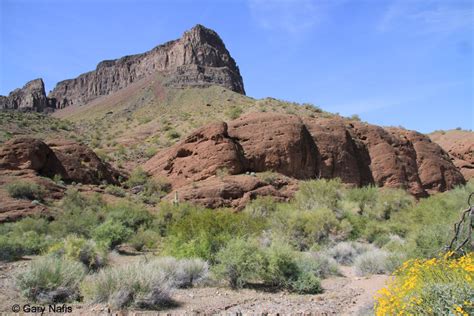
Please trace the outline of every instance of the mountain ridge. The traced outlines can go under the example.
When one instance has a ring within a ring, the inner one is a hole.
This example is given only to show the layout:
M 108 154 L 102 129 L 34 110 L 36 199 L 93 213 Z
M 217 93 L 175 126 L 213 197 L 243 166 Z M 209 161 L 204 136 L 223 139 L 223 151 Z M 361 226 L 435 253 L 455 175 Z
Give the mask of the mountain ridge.
M 60 81 L 47 96 L 44 91 L 44 84 L 41 78 L 34 81 L 43 86 L 43 91 L 38 94 L 36 90 L 32 92 L 27 83 L 23 88 L 14 90 L 8 97 L 0 96 L 0 108 L 21 109 L 40 111 L 59 109 L 72 105 L 83 105 L 101 96 L 108 95 L 126 87 L 132 83 L 151 75 L 158 73 L 162 74 L 166 79 L 164 85 L 177 88 L 190 87 L 207 87 L 213 85 L 220 85 L 238 93 L 245 94 L 244 84 L 238 67 L 219 35 L 214 31 L 199 24 L 184 33 L 182 37 L 159 45 L 144 53 L 125 56 L 114 60 L 105 60 L 98 63 L 96 69 L 82 74 L 75 78 Z M 38 106 L 37 100 L 41 100 L 42 104 Z

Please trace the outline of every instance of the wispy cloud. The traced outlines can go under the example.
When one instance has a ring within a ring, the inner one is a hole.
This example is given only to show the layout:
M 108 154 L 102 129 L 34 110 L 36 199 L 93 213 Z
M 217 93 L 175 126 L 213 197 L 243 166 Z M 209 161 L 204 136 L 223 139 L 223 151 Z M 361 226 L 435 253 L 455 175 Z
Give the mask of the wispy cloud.
M 320 1 L 308 0 L 248 0 L 248 5 L 252 16 L 259 26 L 267 30 L 284 32 L 292 36 L 296 36 L 312 29 L 328 16 L 329 10 L 344 1 L 338 0 L 331 1 L 327 0 Z
M 428 34 L 437 33 L 441 35 L 448 34 L 461 29 L 469 28 L 473 28 L 474 10 L 472 1 L 450 1 L 428 0 L 397 0 L 391 3 L 379 21 L 376 27 L 379 32 L 386 32 L 401 28 L 408 28 L 412 34 Z

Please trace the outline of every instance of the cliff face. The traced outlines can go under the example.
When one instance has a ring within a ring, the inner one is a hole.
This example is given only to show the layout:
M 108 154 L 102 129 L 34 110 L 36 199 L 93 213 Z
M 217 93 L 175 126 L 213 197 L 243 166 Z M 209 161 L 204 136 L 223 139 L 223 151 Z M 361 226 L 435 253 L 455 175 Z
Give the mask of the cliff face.
M 27 83 L 24 87 L 20 89 L 16 89 L 9 94 L 9 96 L 0 96 L 0 109 L 32 110 L 43 111 L 49 107 L 50 107 L 50 102 L 46 96 L 45 91 L 44 84 L 42 79 L 36 79 Z
M 74 79 L 65 80 L 59 83 L 48 96 L 55 104 L 56 109 L 75 104 L 84 104 L 102 95 L 107 95 L 125 87 L 138 80 L 157 72 L 164 74 L 166 85 L 175 87 L 220 85 L 239 93 L 245 94 L 242 77 L 236 64 L 217 33 L 200 25 L 197 25 L 185 33 L 180 39 L 166 43 L 142 54 L 126 56 L 116 60 L 109 60 L 100 62 L 95 70 L 81 75 Z

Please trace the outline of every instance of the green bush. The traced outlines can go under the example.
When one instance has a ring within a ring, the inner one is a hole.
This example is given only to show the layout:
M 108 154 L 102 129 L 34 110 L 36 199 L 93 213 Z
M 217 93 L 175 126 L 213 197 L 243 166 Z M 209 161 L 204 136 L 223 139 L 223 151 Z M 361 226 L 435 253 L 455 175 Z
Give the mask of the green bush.
M 128 241 L 132 247 L 133 247 L 138 251 L 145 249 L 147 250 L 156 249 L 161 238 L 160 233 L 150 229 L 144 229 L 142 226 Z
M 153 217 L 149 211 L 141 205 L 137 204 L 128 201 L 114 204 L 106 207 L 106 219 L 123 224 L 126 227 L 131 229 L 135 231 L 141 226 L 147 226 L 153 221 Z
M 88 238 L 92 237 L 92 232 L 104 218 L 104 213 L 103 209 L 105 204 L 98 196 L 87 198 L 83 196 L 76 190 L 68 190 L 65 197 L 62 201 L 61 208 L 62 209 L 55 214 L 55 220 L 50 224 L 49 229 L 50 232 L 53 236 L 61 238 L 72 234 Z
M 237 119 L 243 112 L 242 108 L 241 108 L 237 106 L 232 106 L 227 112 L 227 116 L 231 119 Z
M 101 246 L 108 248 L 113 248 L 126 240 L 134 232 L 130 229 L 125 226 L 120 222 L 116 222 L 109 220 L 96 227 L 93 232 L 93 237 L 96 242 Z
M 358 213 L 362 215 L 369 210 L 373 210 L 376 206 L 379 192 L 377 188 L 373 186 L 367 186 L 359 188 L 353 188 L 349 190 L 346 194 L 346 198 L 350 201 L 355 202 L 358 207 Z
M 137 167 L 137 168 L 133 170 L 128 179 L 125 183 L 126 186 L 130 188 L 140 185 L 144 185 L 147 181 L 149 177 L 149 176 L 141 167 Z
M 112 195 L 119 197 L 125 197 L 126 195 L 126 191 L 122 188 L 118 186 L 110 185 L 106 187 L 105 192 Z
M 84 266 L 80 263 L 53 257 L 45 257 L 33 261 L 30 266 L 16 275 L 16 283 L 24 296 L 28 299 L 44 303 L 56 303 L 73 301 L 79 298 L 79 285 L 85 274 Z
M 87 268 L 96 270 L 106 265 L 107 261 L 107 254 L 105 249 L 101 248 L 92 240 L 88 240 L 72 235 L 70 235 L 60 242 L 53 245 L 49 248 L 48 253 L 54 255 L 63 257 L 69 260 L 78 261 L 84 264 Z
M 170 255 L 177 257 L 200 257 L 214 264 L 216 253 L 232 239 L 242 236 L 247 236 L 259 233 L 264 226 L 264 221 L 253 218 L 244 212 L 239 213 L 235 213 L 229 210 L 211 210 L 185 206 L 185 211 L 179 215 L 175 213 L 175 219 L 170 219 L 169 228 L 167 228 L 167 237 L 163 240 L 164 244 L 164 253 Z
M 217 276 L 226 280 L 232 288 L 240 288 L 247 284 L 256 281 L 261 276 L 265 263 L 265 259 L 264 255 L 256 243 L 242 238 L 237 238 L 228 242 L 226 246 L 217 253 L 217 263 L 215 267 L 215 272 Z
M 15 182 L 8 184 L 6 188 L 10 196 L 14 198 L 20 199 L 39 200 L 43 200 L 45 195 L 46 191 L 44 187 L 35 183 L 24 181 L 15 181 Z
M 302 210 L 309 210 L 321 208 L 328 208 L 332 210 L 336 209 L 343 193 L 343 187 L 341 181 L 338 179 L 325 180 L 327 179 L 316 180 L 306 181 L 301 183 L 295 197 L 297 207 Z
M 314 274 L 307 272 L 303 271 L 298 275 L 296 279 L 291 281 L 290 286 L 290 291 L 300 294 L 318 294 L 322 292 L 322 289 L 319 278 L 317 278 Z
M 259 196 L 254 200 L 247 204 L 244 211 L 250 214 L 254 217 L 261 217 L 265 218 L 273 214 L 277 211 L 278 207 L 278 203 L 274 199 L 273 197 L 269 196 L 262 196 L 264 197 Z
M 283 243 L 278 242 L 272 244 L 269 248 L 265 249 L 266 267 L 264 276 L 265 283 L 280 288 L 289 288 L 292 281 L 297 279 L 300 271 L 295 257 L 296 253 L 290 246 Z
M 10 238 L 6 236 L 0 236 L 0 260 L 3 261 L 11 261 L 16 260 L 20 258 L 24 255 L 25 252 L 22 246 L 16 241 L 18 240 L 13 240 Z
M 300 250 L 306 250 L 312 247 L 316 243 L 322 243 L 328 241 L 330 236 L 337 236 L 341 231 L 341 226 L 333 211 L 326 209 L 296 210 L 287 206 L 282 206 L 274 215 L 270 220 L 272 229 L 276 234 L 284 236 L 290 244 Z

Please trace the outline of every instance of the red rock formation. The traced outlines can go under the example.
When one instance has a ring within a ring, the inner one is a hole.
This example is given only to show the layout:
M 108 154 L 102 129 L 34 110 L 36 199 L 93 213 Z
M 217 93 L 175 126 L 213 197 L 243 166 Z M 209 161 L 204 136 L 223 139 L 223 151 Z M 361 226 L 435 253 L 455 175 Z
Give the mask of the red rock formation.
M 273 171 L 292 177 L 299 179 L 308 179 L 316 177 L 318 168 L 317 164 L 318 158 L 318 151 L 310 134 L 300 118 L 296 116 L 292 115 L 269 113 L 252 113 L 236 120 L 229 122 L 229 135 L 239 143 L 243 148 L 245 157 L 249 162 L 249 170 L 254 172 Z
M 247 167 L 247 163 L 240 145 L 230 138 L 227 132 L 227 124 L 222 122 L 209 125 L 198 130 L 187 137 L 179 143 L 158 153 L 142 166 L 144 170 L 157 177 L 165 177 L 171 182 L 175 188 L 191 182 L 204 180 L 214 175 L 219 172 L 231 174 L 238 174 L 246 171 Z
M 310 133 L 315 143 L 320 154 L 320 157 L 318 177 L 329 179 L 338 177 L 345 183 L 359 186 L 373 183 L 373 177 L 367 164 L 368 158 L 368 154 L 364 146 L 352 138 L 346 127 L 346 121 L 338 116 L 333 118 L 304 118 L 304 122 Z
M 4 144 L 0 150 L 0 170 L 21 170 L 30 169 L 35 171 L 40 175 L 50 177 L 60 175 L 63 180 L 94 184 L 99 184 L 102 180 L 111 183 L 118 183 L 119 172 L 112 168 L 108 163 L 102 162 L 92 150 L 85 146 L 74 142 L 66 142 L 46 144 L 40 140 L 32 138 L 19 138 L 8 141 Z
M 91 149 L 84 145 L 70 141 L 58 141 L 54 142 L 48 142 L 48 146 L 53 150 L 62 167 L 62 171 L 61 175 L 63 180 L 79 182 L 85 184 L 99 184 L 104 181 L 111 184 L 118 184 L 121 174 L 107 163 L 101 160 Z
M 466 183 L 461 173 L 452 163 L 448 154 L 438 145 L 430 140 L 427 136 L 417 132 L 400 129 L 389 129 L 389 131 L 395 134 L 406 138 L 412 145 L 416 153 L 416 159 L 418 171 L 418 174 L 424 189 L 429 194 L 437 192 L 441 192 L 452 188 L 456 185 Z
M 200 204 L 206 207 L 212 208 L 225 207 L 231 207 L 238 210 L 243 209 L 248 202 L 254 199 L 258 196 L 272 196 L 278 201 L 286 201 L 293 196 L 297 188 L 296 181 L 280 175 L 276 180 L 269 183 L 255 176 L 247 175 L 235 175 L 231 176 L 218 177 L 214 176 L 200 182 L 186 185 L 179 188 L 168 195 L 168 199 L 174 199 L 176 191 L 179 201 L 186 201 Z
M 418 197 L 452 188 L 455 185 L 464 183 L 464 178 L 451 162 L 444 151 L 422 134 L 416 132 L 393 128 L 386 129 L 365 123 L 343 119 L 339 117 L 323 118 L 300 118 L 293 115 L 270 113 L 252 113 L 227 124 L 223 123 L 213 124 L 202 128 L 190 135 L 183 141 L 159 153 L 144 165 L 144 169 L 155 177 L 166 177 L 172 184 L 174 190 L 179 194 L 181 199 L 200 203 L 210 207 L 230 206 L 239 208 L 257 195 L 270 195 L 285 199 L 290 196 L 294 189 L 282 192 L 282 188 L 293 187 L 294 182 L 284 184 L 280 187 L 270 185 L 248 175 L 238 175 L 247 172 L 273 171 L 295 179 L 331 178 L 338 177 L 345 183 L 358 186 L 370 184 L 394 188 L 403 188 Z M 219 169 L 227 169 L 230 176 L 215 176 Z
M 429 135 L 432 140 L 443 148 L 449 155 L 454 164 L 461 172 L 466 180 L 474 178 L 474 132 L 462 130 L 451 130 L 449 131 L 435 132 Z

